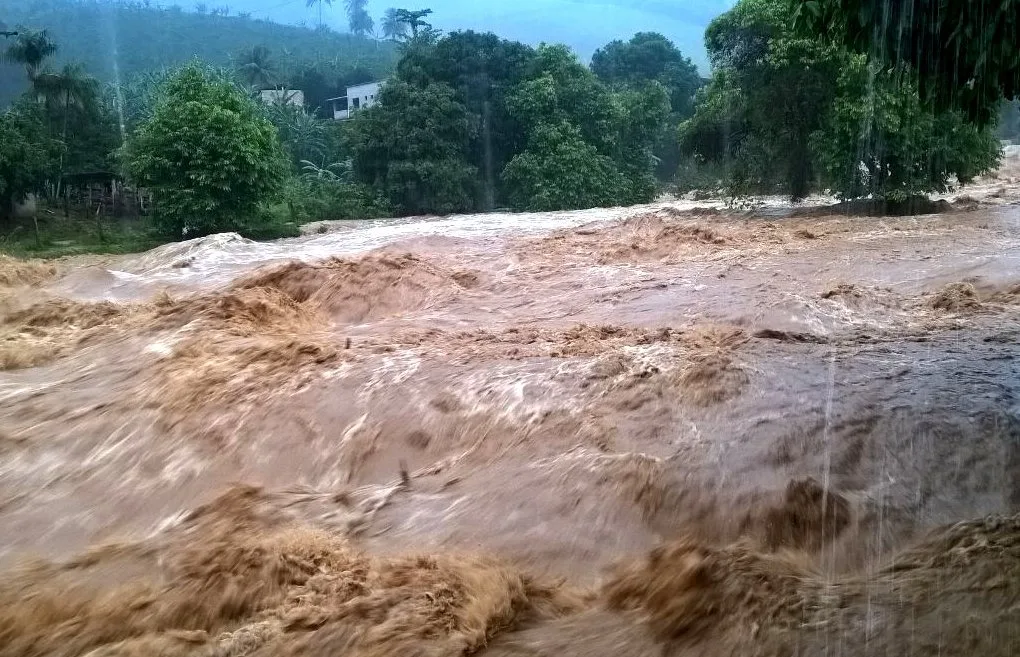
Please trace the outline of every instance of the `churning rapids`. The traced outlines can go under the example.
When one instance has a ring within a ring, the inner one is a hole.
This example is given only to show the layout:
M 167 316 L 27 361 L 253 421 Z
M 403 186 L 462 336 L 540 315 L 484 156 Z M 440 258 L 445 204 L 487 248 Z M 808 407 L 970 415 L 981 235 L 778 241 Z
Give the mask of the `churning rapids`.
M 948 203 L 940 215 L 873 219 L 771 206 L 743 213 L 691 203 L 541 215 L 496 215 L 325 226 L 302 238 L 264 245 L 222 235 L 164 247 L 138 256 L 48 264 L 4 260 L 0 365 L 0 656 L 350 656 L 939 655 L 1020 655 L 1020 180 L 1000 178 Z

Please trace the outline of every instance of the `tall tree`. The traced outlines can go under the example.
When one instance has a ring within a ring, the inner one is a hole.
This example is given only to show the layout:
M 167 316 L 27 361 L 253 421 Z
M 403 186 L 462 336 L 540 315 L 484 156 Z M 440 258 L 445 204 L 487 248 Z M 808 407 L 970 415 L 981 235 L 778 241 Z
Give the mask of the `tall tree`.
M 59 145 L 50 135 L 43 120 L 41 108 L 37 103 L 21 102 L 0 114 L 0 218 L 8 218 L 15 203 L 23 201 L 27 195 L 40 190 L 55 168 Z
M 40 72 L 46 59 L 55 54 L 58 48 L 56 44 L 51 38 L 47 30 L 39 31 L 26 31 L 19 33 L 8 47 L 6 53 L 6 59 L 11 62 L 25 65 L 27 75 L 30 81 L 34 81 Z
M 872 195 L 896 200 L 929 191 L 944 191 L 953 176 L 964 182 L 996 162 L 990 131 L 965 128 L 958 117 L 926 106 L 919 95 L 917 82 L 911 71 L 887 67 L 826 38 L 793 29 L 793 7 L 785 0 L 739 0 L 735 7 L 713 21 L 706 32 L 706 44 L 713 67 L 713 78 L 700 95 L 696 114 L 682 127 L 682 142 L 688 152 L 723 166 L 732 192 L 788 193 L 795 199 L 802 198 L 819 183 L 845 197 Z
M 306 7 L 311 7 L 314 5 L 318 5 L 318 24 L 320 28 L 323 27 L 322 11 L 322 7 L 323 3 L 331 7 L 333 0 L 306 0 Z
M 464 150 L 474 137 L 477 128 L 451 88 L 442 82 L 418 87 L 397 79 L 386 84 L 381 91 L 379 105 L 357 113 L 347 126 L 356 180 L 371 185 L 384 194 L 398 211 L 407 214 L 446 214 L 473 210 L 478 192 L 478 170 L 465 160 Z
M 639 110 L 641 102 L 635 99 L 633 116 L 617 96 L 608 88 L 564 46 L 542 46 L 538 47 L 526 80 L 514 88 L 507 100 L 509 111 L 524 127 L 526 146 L 511 159 L 504 170 L 503 177 L 512 208 L 548 210 L 621 204 L 649 201 L 655 187 L 646 185 L 653 165 L 646 149 L 651 146 L 642 137 L 645 121 Z M 663 118 L 667 108 L 667 101 L 660 86 L 655 101 Z M 625 124 L 631 119 L 638 124 L 628 136 Z
M 385 13 L 381 26 L 382 34 L 385 39 L 396 41 L 406 39 L 408 34 L 408 25 L 400 19 L 397 8 L 388 8 Z
M 242 91 L 230 79 L 196 65 L 189 65 L 171 75 L 157 93 L 155 106 L 149 119 L 142 123 L 124 146 L 122 156 L 126 171 L 134 181 L 154 191 L 159 207 L 157 223 L 167 234 L 192 236 L 243 228 L 261 203 L 271 201 L 280 190 L 286 167 L 276 128 L 268 121 L 260 104 Z
M 424 20 L 425 18 L 433 13 L 432 9 L 413 10 L 403 9 L 396 9 L 394 16 L 397 23 L 405 25 L 411 32 L 411 39 L 417 39 L 420 33 L 432 28 L 431 24 Z
M 58 72 L 44 72 L 37 75 L 33 87 L 51 109 L 51 114 L 58 114 L 61 126 L 60 131 L 62 143 L 66 146 L 68 142 L 68 130 L 73 112 L 80 114 L 96 112 L 98 100 L 99 84 L 96 79 L 86 74 L 82 66 L 78 64 L 67 64 Z M 65 156 L 63 149 L 59 159 L 59 175 L 64 175 Z
M 728 180 L 733 193 L 787 193 L 795 200 L 808 195 L 815 176 L 808 144 L 811 134 L 822 127 L 825 115 L 836 94 L 836 77 L 846 58 L 838 49 L 828 48 L 816 38 L 800 37 L 791 33 L 788 26 L 789 10 L 784 0 L 741 0 L 733 9 L 715 19 L 706 31 L 706 44 L 713 69 L 713 78 L 701 96 L 697 113 L 684 127 L 682 140 L 686 150 L 708 160 L 722 163 L 729 167 Z
M 253 90 L 261 90 L 272 86 L 276 78 L 276 68 L 268 48 L 262 45 L 258 45 L 243 53 L 237 61 L 236 69 L 242 80 Z
M 355 34 L 360 36 L 364 36 L 373 32 L 374 28 L 374 22 L 367 10 L 367 0 L 345 0 L 345 6 L 348 17 L 350 31 Z
M 666 37 L 657 33 L 639 33 L 626 42 L 617 40 L 596 51 L 592 59 L 591 68 L 600 79 L 618 91 L 641 91 L 653 82 L 662 85 L 668 95 L 671 111 L 667 121 L 658 132 L 654 152 L 658 177 L 664 181 L 670 180 L 675 174 L 680 161 L 680 152 L 677 136 L 679 123 L 693 114 L 695 93 L 702 85 L 702 80 L 694 64 Z
M 702 83 L 696 67 L 669 39 L 658 33 L 647 32 L 635 34 L 628 42 L 617 40 L 596 51 L 592 59 L 592 69 L 599 78 L 610 85 L 632 88 L 651 81 L 658 81 L 668 90 L 673 111 L 681 118 L 687 118 L 693 111 L 693 99 L 695 93 Z
M 1000 98 L 1015 99 L 1020 93 L 1020 0 L 897 0 L 793 0 L 797 24 L 806 35 L 825 34 L 887 66 L 906 66 L 916 77 L 922 101 L 935 103 L 937 109 L 958 108 L 983 126 L 994 122 Z
M 440 82 L 452 88 L 479 129 L 465 151 L 465 158 L 483 174 L 485 182 L 482 209 L 492 209 L 504 196 L 500 173 L 512 156 L 524 146 L 525 137 L 520 123 L 507 113 L 506 98 L 511 89 L 526 79 L 535 56 L 535 49 L 520 43 L 501 39 L 493 33 L 452 32 L 429 48 L 408 48 L 398 67 L 398 77 L 420 86 Z

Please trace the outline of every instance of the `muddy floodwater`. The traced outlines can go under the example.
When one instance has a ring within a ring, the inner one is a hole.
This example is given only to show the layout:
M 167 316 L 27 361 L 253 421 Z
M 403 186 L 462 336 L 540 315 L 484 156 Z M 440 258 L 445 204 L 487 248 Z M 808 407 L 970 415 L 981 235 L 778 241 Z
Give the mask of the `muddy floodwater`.
M 0 570 L 0 655 L 332 656 L 957 655 L 1020 655 L 1020 184 L 1014 179 L 984 184 L 929 216 L 869 218 L 767 204 L 752 211 L 729 210 L 721 203 L 665 202 L 645 207 L 581 212 L 326 224 L 304 237 L 264 245 L 223 234 L 125 257 L 46 263 L 0 260 Z

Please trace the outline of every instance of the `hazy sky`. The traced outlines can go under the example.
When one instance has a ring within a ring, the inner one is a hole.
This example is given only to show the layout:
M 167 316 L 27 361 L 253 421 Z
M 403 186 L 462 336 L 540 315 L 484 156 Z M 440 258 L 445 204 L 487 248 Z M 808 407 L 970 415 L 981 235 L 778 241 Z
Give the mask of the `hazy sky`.
M 378 21 L 387 7 L 395 6 L 416 9 L 427 7 L 434 9 L 433 24 L 442 30 L 471 29 L 494 32 L 501 36 L 528 43 L 559 42 L 568 44 L 586 61 L 598 47 L 614 39 L 626 39 L 640 31 L 655 31 L 665 34 L 707 74 L 707 68 L 703 42 L 704 29 L 713 17 L 733 6 L 732 0 L 422 0 L 369 0 L 369 12 Z M 317 24 L 317 7 L 306 8 L 304 0 L 206 0 L 210 6 L 229 5 L 233 11 L 250 11 L 253 15 L 270 18 L 279 22 Z M 338 29 L 347 29 L 342 0 L 334 0 L 332 7 L 323 6 L 323 21 Z M 187 8 L 187 1 L 176 0 Z

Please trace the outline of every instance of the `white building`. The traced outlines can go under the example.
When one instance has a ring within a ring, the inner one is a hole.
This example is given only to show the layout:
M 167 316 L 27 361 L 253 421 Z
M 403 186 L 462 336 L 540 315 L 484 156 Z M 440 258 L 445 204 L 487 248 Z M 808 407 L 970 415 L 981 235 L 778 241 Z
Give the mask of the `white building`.
M 377 81 L 349 87 L 345 96 L 327 99 L 331 106 L 334 120 L 347 120 L 357 111 L 374 106 L 378 101 L 378 96 L 384 81 Z

